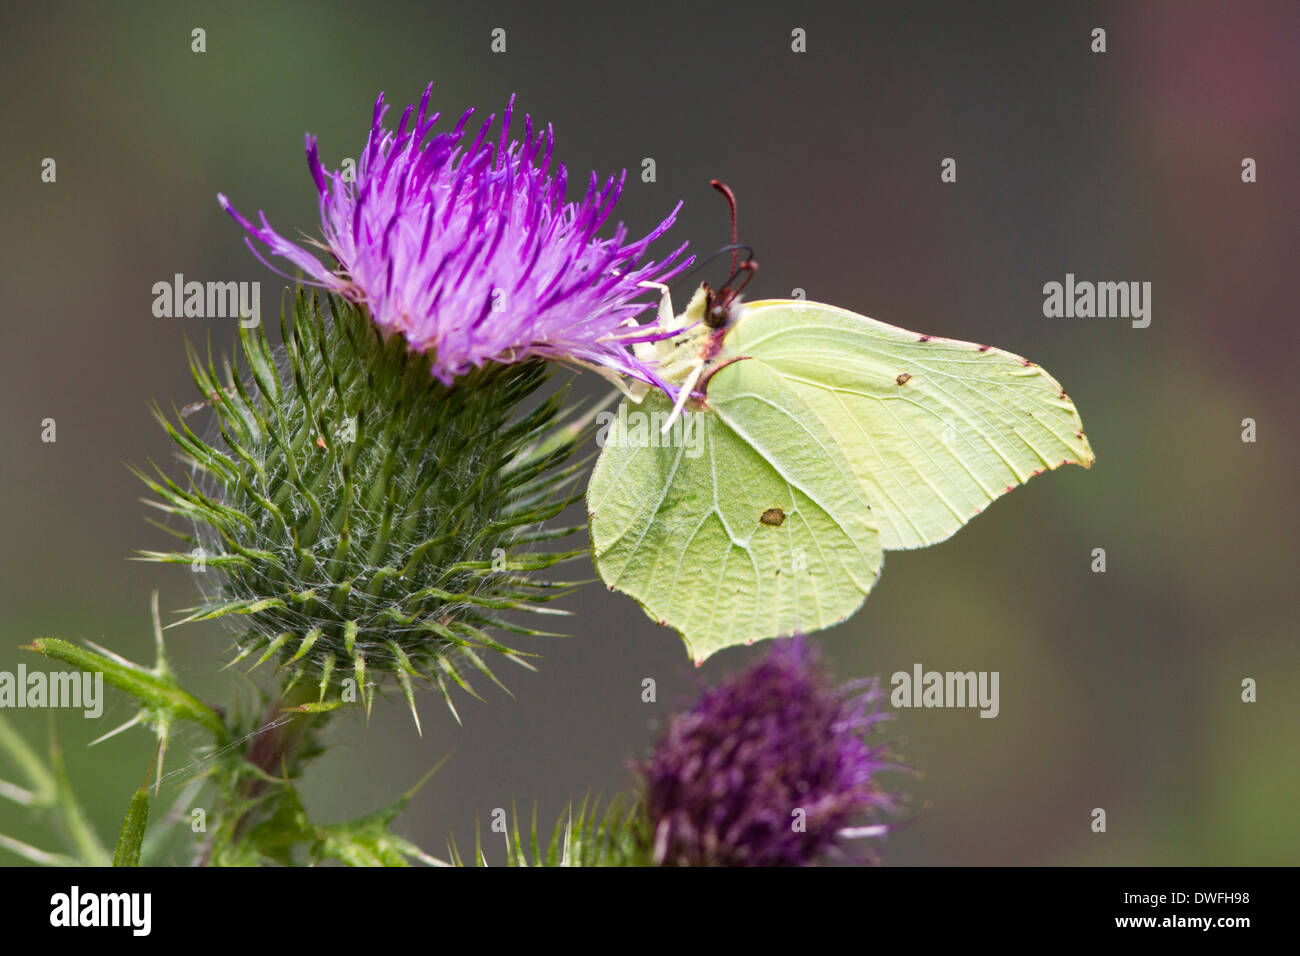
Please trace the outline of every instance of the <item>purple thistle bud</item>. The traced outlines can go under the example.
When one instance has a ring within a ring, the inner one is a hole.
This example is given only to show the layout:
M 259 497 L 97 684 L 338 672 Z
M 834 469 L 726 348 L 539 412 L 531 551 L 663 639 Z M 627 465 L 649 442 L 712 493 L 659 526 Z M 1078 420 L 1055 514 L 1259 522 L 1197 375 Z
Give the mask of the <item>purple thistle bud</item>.
M 401 333 L 412 349 L 430 355 L 433 373 L 444 383 L 487 362 L 509 363 L 537 357 L 591 367 L 607 375 L 626 375 L 673 393 L 651 365 L 630 354 L 629 345 L 671 337 L 672 331 L 637 324 L 635 317 L 648 307 L 646 282 L 666 282 L 690 264 L 682 245 L 661 263 L 645 260 L 649 245 L 670 228 L 682 203 L 648 235 L 632 242 L 621 222 L 609 238 L 596 238 L 620 196 L 626 174 L 601 182 L 593 172 L 581 202 L 564 202 L 568 174 L 561 163 L 552 169 L 552 128 L 536 132 L 526 115 L 522 140 L 510 141 L 512 96 L 497 140 L 487 137 L 494 113 L 465 144 L 472 109 L 462 115 L 453 130 L 429 136 L 440 114 L 427 114 L 431 83 L 412 122 L 413 105 L 407 107 L 395 132 L 381 125 L 387 109 L 381 94 L 375 105 L 371 131 L 352 183 L 321 165 L 314 136 L 306 137 L 307 162 L 319 193 L 324 243 L 311 242 L 333 255 L 335 269 L 274 231 L 262 213 L 259 227 L 240 214 L 223 194 L 219 204 L 249 232 L 248 246 L 269 267 L 252 239 L 303 271 L 310 281 L 366 306 L 374 322 L 387 333 Z
M 634 767 L 640 777 L 656 863 L 670 865 L 773 866 L 809 865 L 841 849 L 848 838 L 881 835 L 889 828 L 878 820 L 880 813 L 896 810 L 895 799 L 873 781 L 877 771 L 899 768 L 864 739 L 875 725 L 890 716 L 878 709 L 884 695 L 875 679 L 832 688 L 807 643 L 798 638 L 777 643 L 766 656 L 705 694 L 691 710 L 675 715 L 648 760 Z

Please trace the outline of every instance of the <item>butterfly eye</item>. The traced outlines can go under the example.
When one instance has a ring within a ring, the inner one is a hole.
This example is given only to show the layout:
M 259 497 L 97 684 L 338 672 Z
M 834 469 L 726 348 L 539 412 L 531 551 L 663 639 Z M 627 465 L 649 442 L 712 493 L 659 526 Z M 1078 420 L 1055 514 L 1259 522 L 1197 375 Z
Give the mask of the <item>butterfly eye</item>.
M 759 267 L 754 259 L 746 259 L 740 263 L 722 288 L 715 292 L 706 286 L 706 306 L 704 318 L 705 324 L 714 329 L 728 328 L 733 323 L 740 294 Z M 737 285 L 736 281 L 743 273 L 743 277 Z
M 729 301 L 731 297 L 728 290 L 724 288 L 720 293 L 716 294 L 710 289 L 706 294 L 706 307 L 704 315 L 704 323 L 712 329 L 720 329 L 728 325 L 729 313 Z

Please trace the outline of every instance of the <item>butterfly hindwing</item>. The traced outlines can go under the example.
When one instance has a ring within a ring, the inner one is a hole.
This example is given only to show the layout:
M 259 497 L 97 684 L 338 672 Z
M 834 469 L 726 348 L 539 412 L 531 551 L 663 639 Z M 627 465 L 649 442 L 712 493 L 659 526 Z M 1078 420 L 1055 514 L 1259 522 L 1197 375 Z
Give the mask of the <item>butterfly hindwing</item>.
M 849 616 L 860 606 L 880 571 L 880 539 L 859 483 L 831 433 L 795 389 L 761 362 L 739 362 L 721 371 L 708 387 L 708 409 L 690 414 L 684 426 L 660 440 L 657 429 L 672 407 L 658 392 L 648 395 L 639 406 L 626 402 L 607 434 L 587 492 L 595 562 L 605 583 L 637 599 L 651 617 L 680 631 L 696 662 L 727 646 L 827 627 Z

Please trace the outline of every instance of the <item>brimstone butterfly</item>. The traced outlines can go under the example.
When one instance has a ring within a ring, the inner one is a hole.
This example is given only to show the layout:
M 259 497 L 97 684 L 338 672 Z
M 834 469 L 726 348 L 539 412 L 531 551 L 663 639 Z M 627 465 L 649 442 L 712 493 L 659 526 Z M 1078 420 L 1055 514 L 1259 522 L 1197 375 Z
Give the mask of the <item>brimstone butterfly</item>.
M 856 612 L 880 574 L 884 550 L 923 547 L 944 540 L 999 496 L 1043 471 L 1067 464 L 1091 465 L 1094 458 L 1074 405 L 1053 377 L 1024 358 L 987 346 L 914 333 L 828 305 L 799 300 L 740 301 L 729 288 L 713 294 L 705 284 L 675 320 L 665 297 L 660 318 L 682 333 L 669 340 L 637 347 L 681 393 L 676 410 L 662 392 L 642 390 L 610 423 L 586 494 L 595 563 L 604 583 L 635 598 L 652 618 L 679 631 L 696 663 L 728 646 L 829 627 Z

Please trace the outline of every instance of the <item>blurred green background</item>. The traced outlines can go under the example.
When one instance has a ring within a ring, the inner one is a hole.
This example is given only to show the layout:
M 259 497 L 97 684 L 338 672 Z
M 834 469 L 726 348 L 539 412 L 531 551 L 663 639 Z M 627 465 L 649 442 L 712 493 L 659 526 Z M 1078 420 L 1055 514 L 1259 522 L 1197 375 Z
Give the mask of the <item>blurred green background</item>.
M 631 173 L 619 214 L 634 231 L 649 229 L 681 197 L 687 205 L 673 234 L 704 254 L 726 243 L 725 209 L 707 182 L 722 177 L 739 194 L 741 231 L 763 265 L 751 295 L 786 296 L 793 290 L 915 330 L 995 344 L 1044 364 L 1076 400 L 1099 460 L 1090 472 L 1071 467 L 1030 482 L 940 547 L 890 555 L 879 586 L 855 618 L 815 639 L 842 678 L 912 669 L 1000 671 L 1001 715 L 984 721 L 972 710 L 901 711 L 889 730 L 919 777 L 897 777 L 916 818 L 879 848 L 889 864 L 1279 864 L 1300 860 L 1295 415 L 1299 6 L 1282 1 L 1237 3 L 808 5 L 600 4 L 294 3 L 6 4 L 0 12 L 0 182 L 4 191 L 0 415 L 0 671 L 43 662 L 16 646 L 42 635 L 97 641 L 138 660 L 150 655 L 148 593 L 160 588 L 165 615 L 195 603 L 189 570 L 129 562 L 133 550 L 163 545 L 125 465 L 171 455 L 146 405 L 192 402 L 183 338 L 229 347 L 231 320 L 153 318 L 151 285 L 172 278 L 259 280 L 268 316 L 286 283 L 255 261 L 214 199 L 219 190 L 288 234 L 317 232 L 316 198 L 302 155 L 303 132 L 317 133 L 328 166 L 359 154 L 379 90 L 399 109 L 433 80 L 439 109 L 498 111 L 515 91 L 521 109 L 555 125 L 559 155 L 580 183 L 590 168 Z M 399 699 L 378 703 L 371 723 L 341 718 L 304 794 L 313 817 L 327 823 L 388 803 L 449 751 L 455 755 L 409 805 L 400 829 L 436 854 L 513 800 L 553 820 L 570 797 L 628 786 L 627 758 L 644 750 L 670 710 L 762 650 L 725 651 L 695 672 L 678 641 L 623 597 L 592 585 L 570 600 L 572 638 L 526 645 L 545 654 L 539 674 L 508 674 L 516 698 L 461 699 L 462 727 L 431 694 L 422 697 L 423 739 Z M 134 713 L 112 690 L 100 721 L 58 715 L 73 775 L 103 837 L 111 843 L 130 795 L 147 774 L 152 740 L 140 729 L 89 750 L 83 744 Z M 1070 272 L 1082 279 L 1151 281 L 1154 319 L 1146 330 L 1117 319 L 1044 319 L 1041 286 Z M 228 642 L 219 625 L 192 625 L 170 632 L 179 677 L 214 703 L 249 697 L 243 677 L 218 673 Z M 58 841 L 37 819 L 0 804 L 0 831 L 53 850 Z M 33 741 L 45 739 L 49 715 L 7 711 Z M 1091 808 L 1107 809 L 1108 833 L 1089 831 Z M 642 678 L 658 680 L 658 704 L 640 702 Z M 1106 28 L 1108 53 L 1089 52 L 1092 28 Z M 942 158 L 957 159 L 958 182 L 940 183 Z M 1258 680 L 1258 703 L 1239 701 L 1244 677 Z M 173 744 L 169 770 L 184 767 L 185 732 Z M 42 158 L 57 159 L 57 183 L 40 182 Z M 57 444 L 40 442 L 43 418 L 57 419 Z M 1258 161 L 1258 183 L 1240 182 L 1245 156 Z M 494 27 L 507 30 L 507 53 L 489 51 Z M 656 159 L 657 182 L 639 181 L 642 158 Z M 807 54 L 790 51 L 793 28 L 807 30 Z M 1242 418 L 1258 422 L 1258 442 L 1240 441 Z M 193 27 L 206 30 L 207 53 L 190 52 Z M 1096 547 L 1107 549 L 1108 572 L 1089 571 Z

